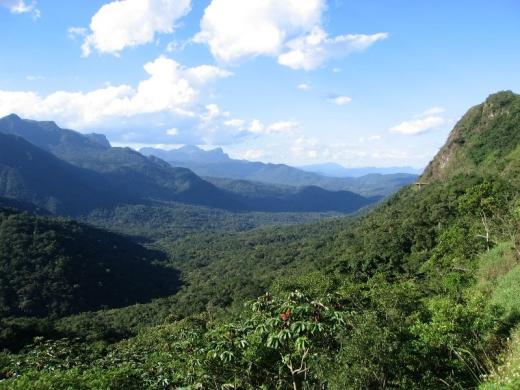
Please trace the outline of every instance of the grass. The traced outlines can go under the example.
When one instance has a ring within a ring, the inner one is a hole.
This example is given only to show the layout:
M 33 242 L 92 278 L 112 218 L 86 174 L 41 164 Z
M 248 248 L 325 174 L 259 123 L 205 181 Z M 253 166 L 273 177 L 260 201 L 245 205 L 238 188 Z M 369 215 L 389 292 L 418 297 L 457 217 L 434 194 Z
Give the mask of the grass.
M 502 278 L 515 268 L 519 264 L 517 260 L 511 243 L 505 242 L 506 243 L 501 243 L 489 251 L 484 253 L 479 257 L 477 275 L 477 288 L 486 291 L 494 291 Z
M 503 317 L 504 323 L 517 324 L 511 333 L 506 351 L 501 356 L 489 375 L 483 377 L 483 383 L 479 386 L 479 390 L 494 390 L 503 389 L 507 390 L 520 389 L 520 326 L 517 321 L 520 316 L 520 264 L 517 259 L 511 243 L 501 243 L 496 247 L 480 256 L 477 274 L 477 289 L 490 293 L 490 304 L 498 306 L 504 310 Z
M 520 327 L 514 331 L 512 337 L 511 337 L 508 350 L 503 355 L 498 366 L 485 378 L 485 382 L 479 386 L 479 390 L 497 390 L 502 389 L 507 390 L 520 389 Z

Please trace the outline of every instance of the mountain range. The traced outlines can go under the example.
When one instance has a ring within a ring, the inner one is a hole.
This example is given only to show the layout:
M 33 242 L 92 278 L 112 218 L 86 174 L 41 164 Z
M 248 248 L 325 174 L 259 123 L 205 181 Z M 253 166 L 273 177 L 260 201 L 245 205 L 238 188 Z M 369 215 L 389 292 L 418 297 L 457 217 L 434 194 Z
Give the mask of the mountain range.
M 348 168 L 336 163 L 323 163 L 321 164 L 316 164 L 300 166 L 299 168 L 305 171 L 312 172 L 327 176 L 336 177 L 357 177 L 374 174 L 386 175 L 397 174 L 403 174 L 418 175 L 422 173 L 422 169 L 404 166 L 402 167 L 352 167 Z
M 71 130 L 62 129 L 53 122 L 42 122 L 22 119 L 14 114 L 0 119 L 0 195 L 32 203 L 57 214 L 74 215 L 84 214 L 95 209 L 113 208 L 117 205 L 157 202 L 176 202 L 220 208 L 235 211 L 288 211 L 295 212 L 318 211 L 334 211 L 350 213 L 377 201 L 379 196 L 364 196 L 342 189 L 329 190 L 312 185 L 282 190 L 257 186 L 252 197 L 251 191 L 241 191 L 242 186 L 218 186 L 198 176 L 187 168 L 174 166 L 154 156 L 145 156 L 129 148 L 111 147 L 106 138 L 99 134 L 84 135 Z M 215 161 L 222 159 L 223 152 L 209 153 Z M 196 154 L 197 150 L 186 149 L 186 153 Z
M 421 186 L 406 186 L 372 209 L 352 217 L 237 232 L 203 230 L 183 237 L 164 236 L 145 247 L 125 236 L 61 218 L 33 215 L 11 209 L 27 204 L 0 199 L 0 235 L 0 310 L 1 384 L 14 389 L 79 387 L 89 389 L 105 388 L 224 387 L 236 383 L 245 388 L 393 388 L 404 389 L 477 388 L 482 390 L 520 387 L 518 373 L 520 329 L 520 224 L 518 195 L 520 187 L 520 95 L 502 91 L 469 110 L 456 125 L 446 143 L 420 177 Z M 213 183 L 228 190 L 227 195 L 241 193 L 255 201 L 262 192 L 275 196 L 294 193 L 292 187 L 213 177 Z M 16 136 L 5 134 L 2 143 L 12 141 L 13 155 L 24 154 L 19 166 L 6 158 L 3 163 L 25 172 L 32 160 L 43 164 L 49 153 Z M 51 165 L 67 174 L 70 166 Z M 291 371 L 293 361 L 303 372 Z M 311 196 L 317 197 L 315 188 L 310 187 Z
M 352 177 L 331 177 L 321 172 L 296 168 L 283 164 L 275 164 L 232 159 L 220 148 L 207 151 L 201 149 L 196 146 L 188 145 L 180 148 L 168 151 L 154 148 L 140 148 L 141 153 L 148 156 L 155 156 L 169 162 L 172 166 L 188 168 L 202 177 L 245 180 L 271 184 L 300 187 L 309 186 L 317 186 L 330 191 L 349 191 L 370 197 L 375 196 L 384 197 L 394 192 L 403 186 L 414 182 L 417 177 L 416 173 L 408 173 L 394 172 L 390 169 L 384 174 L 385 169 L 377 169 L 365 168 L 367 174 L 362 174 L 362 170 L 343 170 L 341 176 L 346 172 L 353 172 Z

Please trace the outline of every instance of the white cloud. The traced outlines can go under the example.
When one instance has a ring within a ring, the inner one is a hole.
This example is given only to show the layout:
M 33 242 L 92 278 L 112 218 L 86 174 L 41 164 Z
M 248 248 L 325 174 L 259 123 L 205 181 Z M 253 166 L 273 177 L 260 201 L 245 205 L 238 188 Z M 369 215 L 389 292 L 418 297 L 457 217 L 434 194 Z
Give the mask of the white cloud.
M 251 122 L 251 123 L 248 129 L 251 133 L 262 133 L 264 130 L 264 126 L 259 120 L 255 119 Z
M 251 122 L 248 131 L 254 134 L 292 134 L 297 132 L 302 128 L 298 122 L 292 120 L 275 122 L 266 127 L 262 122 L 256 119 Z
M 38 75 L 28 75 L 24 78 L 28 81 L 33 81 L 44 80 L 45 78 L 45 77 Z
M 343 57 L 353 52 L 365 50 L 374 43 L 387 38 L 388 33 L 379 33 L 370 35 L 360 34 L 352 34 L 329 37 L 322 27 L 322 16 L 326 8 L 326 0 L 213 0 L 206 9 L 200 25 L 200 32 L 192 39 L 198 43 L 207 44 L 214 57 L 220 62 L 235 63 L 245 58 L 263 55 L 277 57 L 280 64 L 295 69 L 313 70 L 328 60 Z
M 281 122 L 276 122 L 267 127 L 265 132 L 268 134 L 279 133 L 287 134 L 294 133 L 299 131 L 301 127 L 299 123 L 295 121 L 279 121 Z
M 248 160 L 256 160 L 264 156 L 265 156 L 265 152 L 263 150 L 259 149 L 247 149 L 241 153 L 241 158 Z
M 171 128 L 167 130 L 166 131 L 166 135 L 171 136 L 176 136 L 180 133 L 179 132 L 177 128 Z
M 156 33 L 173 33 L 175 22 L 187 14 L 191 8 L 191 0 L 122 0 L 111 2 L 102 6 L 92 18 L 90 25 L 91 33 L 85 37 L 82 47 L 83 56 L 89 56 L 94 49 L 102 53 L 116 54 L 127 47 L 131 47 L 153 42 Z
M 314 26 L 320 23 L 321 15 L 326 5 L 325 0 L 213 0 L 206 9 L 201 22 L 201 30 L 194 38 L 195 42 L 207 44 L 214 57 L 223 62 L 235 62 L 243 58 L 261 55 L 278 55 L 287 39 L 308 31 Z
M 332 38 L 319 26 L 315 26 L 307 35 L 293 39 L 287 43 L 287 50 L 278 56 L 278 62 L 293 69 L 314 70 L 328 60 L 345 57 L 350 53 L 364 51 L 373 44 L 388 37 L 388 33 L 379 33 L 370 35 L 360 34 L 354 34 L 342 35 Z
M 37 19 L 41 17 L 41 13 L 37 6 L 36 0 L 26 4 L 25 0 L 0 0 L 0 5 L 8 8 L 11 13 L 15 14 L 19 14 L 30 13 L 33 18 Z
M 211 81 L 215 79 L 228 77 L 232 75 L 232 73 L 215 66 L 209 65 L 203 65 L 195 67 L 186 69 L 187 76 L 198 83 L 203 84 Z
M 335 96 L 329 99 L 329 100 L 333 103 L 339 106 L 342 106 L 347 104 L 351 102 L 352 100 L 350 97 L 346 96 Z
M 238 119 L 234 118 L 236 119 L 231 119 L 224 122 L 225 125 L 231 127 L 233 127 L 239 129 L 243 129 L 245 124 L 245 121 L 241 119 Z
M 433 107 L 426 110 L 422 113 L 418 115 L 418 117 L 425 116 L 434 115 L 442 113 L 446 111 L 445 108 L 441 107 Z
M 440 107 L 433 107 L 426 110 L 420 114 L 414 116 L 414 119 L 404 121 L 390 128 L 390 132 L 405 135 L 415 135 L 423 133 L 439 127 L 449 122 L 443 117 L 439 115 L 445 111 L 445 109 Z
M 199 101 L 200 93 L 206 86 L 217 79 L 229 76 L 228 72 L 214 66 L 203 66 L 191 68 L 184 67 L 175 61 L 164 57 L 160 57 L 155 60 L 146 64 L 144 68 L 150 77 L 140 82 L 135 89 L 129 85 L 109 86 L 88 92 L 80 92 L 58 91 L 44 97 L 29 91 L 0 91 L 0 116 L 6 115 L 13 112 L 31 118 L 51 118 L 73 128 L 83 128 L 100 123 L 104 120 L 120 117 L 130 117 L 138 115 L 164 112 L 190 116 L 194 115 L 189 110 Z
M 318 140 L 314 138 L 300 137 L 295 140 L 290 148 L 293 155 L 298 158 L 314 158 L 318 157 L 319 151 L 318 153 L 319 144 Z
M 82 27 L 69 27 L 67 31 L 69 39 L 75 39 L 78 37 L 83 37 L 87 35 L 88 31 L 86 28 Z
M 305 83 L 302 83 L 298 85 L 297 88 L 302 91 L 307 91 L 311 89 L 311 86 L 310 85 Z

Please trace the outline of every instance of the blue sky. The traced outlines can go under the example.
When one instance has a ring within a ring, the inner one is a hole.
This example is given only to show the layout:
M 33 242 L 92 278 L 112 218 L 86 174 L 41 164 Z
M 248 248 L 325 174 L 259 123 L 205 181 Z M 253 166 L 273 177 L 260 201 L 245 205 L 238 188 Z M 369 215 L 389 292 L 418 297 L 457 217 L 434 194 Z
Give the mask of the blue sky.
M 516 0 L 247 0 L 140 0 L 104 1 L 0 0 L 0 116 L 15 112 L 26 118 L 56 121 L 59 125 L 85 132 L 104 132 L 114 145 L 175 147 L 187 143 L 208 147 L 221 146 L 234 157 L 299 165 L 333 161 L 348 166 L 424 166 L 442 145 L 455 122 L 471 106 L 482 101 L 488 94 L 505 89 L 520 92 L 520 2 Z

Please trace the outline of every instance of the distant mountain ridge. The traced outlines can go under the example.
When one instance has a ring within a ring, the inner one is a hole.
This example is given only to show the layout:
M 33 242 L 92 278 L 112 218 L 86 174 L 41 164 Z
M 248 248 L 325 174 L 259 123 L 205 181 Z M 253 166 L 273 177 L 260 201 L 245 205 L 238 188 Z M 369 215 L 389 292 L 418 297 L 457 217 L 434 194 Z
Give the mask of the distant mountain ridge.
M 193 145 L 186 145 L 177 149 L 169 150 L 164 150 L 153 148 L 142 148 L 138 151 L 145 155 L 153 155 L 166 161 L 183 161 L 197 163 L 215 163 L 232 161 L 228 154 L 223 152 L 222 148 L 218 148 L 207 151 Z
M 195 146 L 186 146 L 178 149 L 168 151 L 151 148 L 142 148 L 139 152 L 149 156 L 156 156 L 176 167 L 184 167 L 190 169 L 200 176 L 205 177 L 224 178 L 240 180 L 246 180 L 281 185 L 287 185 L 299 187 L 312 186 L 317 186 L 330 191 L 350 191 L 366 196 L 385 196 L 396 191 L 403 186 L 416 181 L 417 175 L 408 173 L 378 174 L 356 175 L 359 177 L 331 177 L 319 173 L 307 171 L 283 164 L 275 164 L 232 159 L 220 149 L 205 151 Z
M 132 149 L 111 147 L 106 137 L 98 134 L 83 135 L 74 131 L 59 128 L 54 122 L 41 122 L 22 119 L 15 114 L 0 119 L 0 195 L 31 203 L 55 213 L 69 215 L 79 215 L 100 208 L 111 208 L 121 204 L 152 202 L 180 202 L 237 211 L 295 211 L 299 212 L 316 211 L 336 211 L 349 213 L 376 201 L 378 197 L 366 197 L 347 191 L 329 191 L 319 188 L 303 188 L 286 193 L 267 191 L 253 197 L 237 189 L 235 191 L 216 186 L 198 176 L 186 168 L 174 167 L 155 156 L 146 157 Z M 221 149 L 210 153 L 214 162 L 229 159 Z M 187 147 L 180 152 L 196 160 L 200 150 Z
M 348 168 L 336 163 L 325 163 L 321 164 L 317 164 L 301 166 L 299 168 L 305 171 L 317 173 L 327 176 L 338 177 L 359 177 L 372 174 L 379 174 L 383 175 L 394 174 L 405 174 L 418 175 L 422 173 L 422 169 L 404 166 L 405 167 L 362 167 Z

